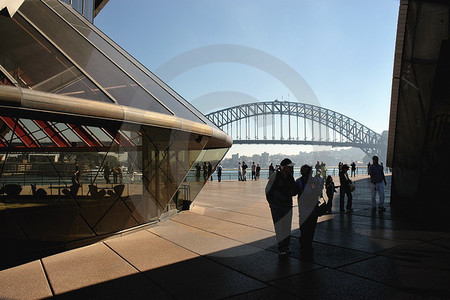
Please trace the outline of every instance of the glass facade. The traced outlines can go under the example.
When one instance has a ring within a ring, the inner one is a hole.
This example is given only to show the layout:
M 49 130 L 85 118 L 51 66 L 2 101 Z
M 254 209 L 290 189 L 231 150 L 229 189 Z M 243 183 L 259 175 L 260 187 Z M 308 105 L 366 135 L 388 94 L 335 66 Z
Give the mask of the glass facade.
M 59 0 L 72 6 L 75 10 L 86 18 L 89 22 L 93 22 L 94 16 L 94 0 Z
M 95 28 L 66 6 L 55 0 L 26 0 L 13 18 L 0 16 L 0 133 L 0 238 L 1 242 L 0 270 L 22 262 L 98 240 L 124 230 L 158 221 L 167 211 L 187 209 L 209 177 L 208 163 L 212 172 L 232 144 L 228 140 L 220 141 L 205 129 L 217 130 L 198 111 Z M 114 107 L 124 115 L 124 120 L 109 119 L 101 115 L 85 117 L 86 103 L 98 103 L 108 108 Z M 22 102 L 13 103 L 8 95 L 12 91 L 22 91 L 37 97 L 30 107 L 22 107 Z M 61 112 L 49 110 L 53 99 L 50 95 L 61 95 L 60 101 L 71 101 L 75 111 Z M 69 1 L 79 11 L 92 1 Z M 127 114 L 127 106 L 140 113 Z M 47 94 L 50 100 L 41 100 Z

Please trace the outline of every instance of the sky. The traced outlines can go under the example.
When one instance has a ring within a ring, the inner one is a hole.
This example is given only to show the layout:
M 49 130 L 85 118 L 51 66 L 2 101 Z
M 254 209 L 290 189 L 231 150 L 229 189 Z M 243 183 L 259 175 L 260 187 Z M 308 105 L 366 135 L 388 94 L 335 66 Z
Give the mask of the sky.
M 204 113 L 239 104 L 260 101 L 284 100 L 315 104 L 336 111 L 356 120 L 379 133 L 388 129 L 392 78 L 399 0 L 168 0 L 114 0 L 109 2 L 95 19 L 94 24 L 133 56 Z M 302 146 L 283 146 L 260 146 L 256 153 L 263 152 L 293 154 L 313 148 Z M 254 146 L 233 146 L 227 156 L 238 152 L 242 155 L 249 155 L 255 152 Z

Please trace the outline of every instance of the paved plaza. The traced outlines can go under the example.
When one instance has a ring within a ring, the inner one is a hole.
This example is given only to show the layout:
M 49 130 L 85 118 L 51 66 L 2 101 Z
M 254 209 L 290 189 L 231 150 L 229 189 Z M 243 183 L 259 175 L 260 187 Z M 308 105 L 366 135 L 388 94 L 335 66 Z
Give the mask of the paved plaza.
M 57 254 L 0 272 L 0 299 L 37 299 L 55 296 L 76 299 L 289 299 L 301 298 L 336 299 L 395 299 L 450 298 L 450 234 L 422 228 L 418 222 L 411 222 L 395 214 L 388 205 L 385 213 L 371 212 L 369 182 L 366 175 L 358 175 L 354 195 L 353 214 L 335 213 L 320 217 L 314 241 L 315 254 L 312 261 L 300 259 L 297 211 L 295 206 L 292 228 L 291 256 L 279 258 L 269 209 L 263 191 L 267 180 L 240 182 L 234 181 L 208 182 L 189 210 L 181 213 L 169 220 L 88 246 Z M 339 194 L 335 194 L 334 209 L 337 210 Z

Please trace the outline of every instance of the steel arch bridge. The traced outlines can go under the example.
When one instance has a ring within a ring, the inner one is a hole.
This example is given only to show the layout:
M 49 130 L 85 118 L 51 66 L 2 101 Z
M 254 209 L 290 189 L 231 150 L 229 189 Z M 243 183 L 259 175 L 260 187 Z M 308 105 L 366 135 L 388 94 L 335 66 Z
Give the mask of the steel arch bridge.
M 369 157 L 380 154 L 386 146 L 383 142 L 380 135 L 357 121 L 337 112 L 319 106 L 296 102 L 276 101 L 250 103 L 223 109 L 207 114 L 206 117 L 233 138 L 235 144 L 284 144 L 319 145 L 328 145 L 336 147 L 357 147 L 363 150 Z

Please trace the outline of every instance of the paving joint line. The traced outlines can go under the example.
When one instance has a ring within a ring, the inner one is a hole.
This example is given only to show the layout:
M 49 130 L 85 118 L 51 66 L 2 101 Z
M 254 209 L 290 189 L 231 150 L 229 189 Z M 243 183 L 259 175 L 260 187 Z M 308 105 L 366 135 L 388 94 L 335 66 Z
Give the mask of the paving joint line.
M 52 297 L 55 297 L 56 295 L 56 294 L 53 288 L 49 278 L 48 273 L 45 267 L 42 259 L 39 259 L 40 264 L 44 272 L 45 277 L 46 277 L 47 282 L 52 294 Z
M 124 257 L 119 253 L 113 249 L 110 245 L 106 244 L 106 242 L 101 242 L 114 253 L 118 256 L 133 268 L 140 274 L 149 280 L 158 287 L 165 292 L 171 296 L 175 298 L 176 298 L 172 293 L 161 286 L 156 282 L 145 274 L 145 272 L 140 271 L 140 270 Z M 145 230 L 147 230 L 146 228 Z
M 220 265 L 228 269 L 230 269 L 242 275 L 253 279 L 266 285 L 268 286 L 264 287 L 265 288 L 266 288 L 270 286 L 280 289 L 277 287 L 272 285 L 270 282 L 287 278 L 297 275 L 299 274 L 293 274 L 278 278 L 278 279 L 267 282 L 265 282 L 251 275 L 247 274 L 228 265 L 226 265 L 210 257 L 212 253 L 206 254 L 201 254 L 190 249 L 186 247 L 168 239 L 162 236 L 155 233 L 154 234 L 163 239 L 188 251 L 197 255 L 203 258 Z M 314 270 L 318 270 L 327 267 L 313 262 L 309 262 L 312 264 L 318 265 L 321 267 L 317 269 Z M 276 252 L 266 249 L 260 248 L 255 246 L 251 246 L 253 247 L 274 253 L 276 253 Z M 299 260 L 302 261 L 301 259 L 295 257 L 289 256 L 293 259 Z M 304 271 L 306 272 L 302 272 L 302 273 L 311 272 L 309 271 Z M 244 243 L 243 245 L 248 245 Z M 284 291 L 286 290 L 281 290 Z

